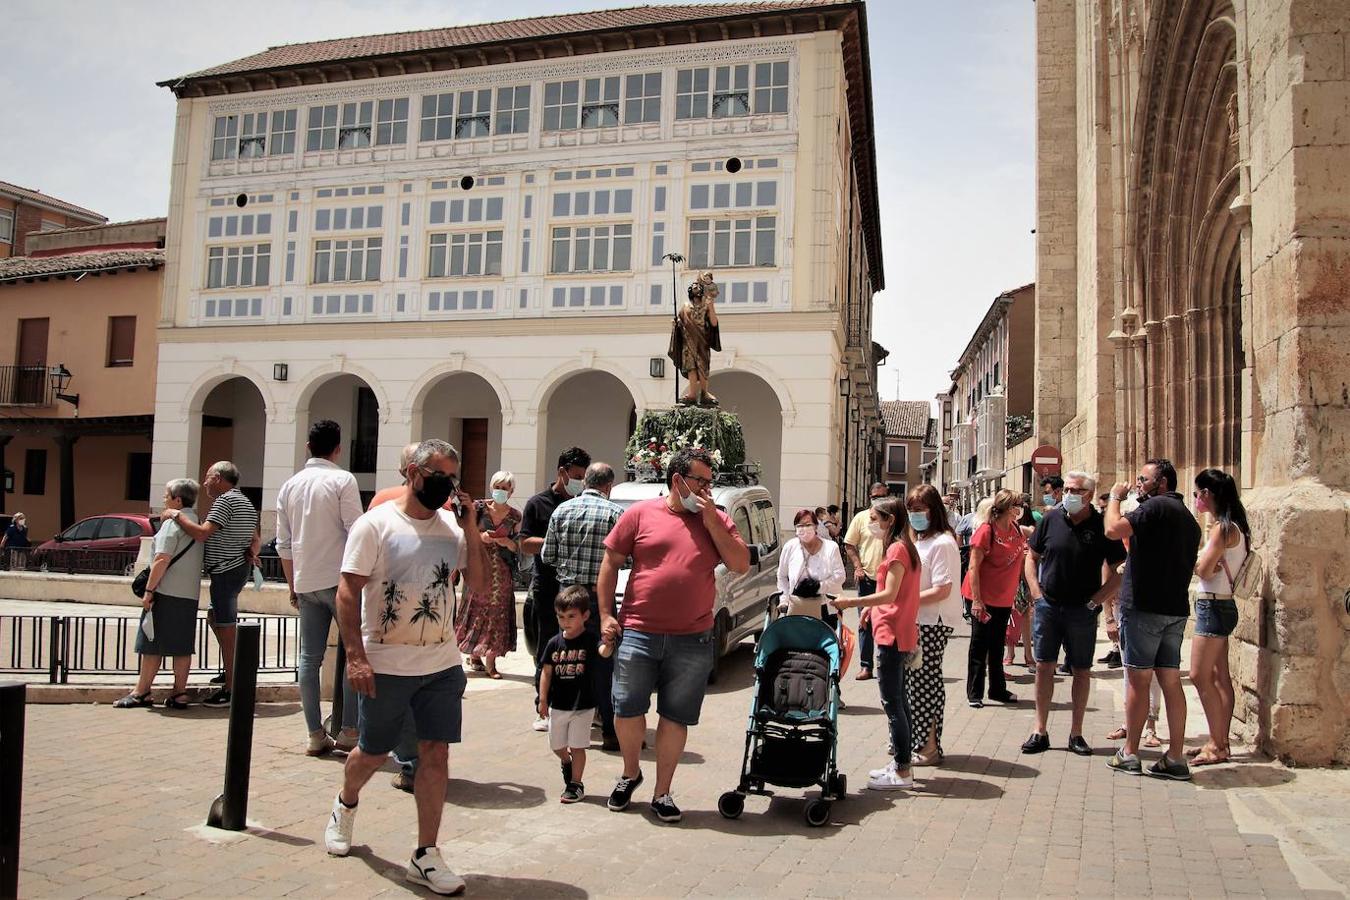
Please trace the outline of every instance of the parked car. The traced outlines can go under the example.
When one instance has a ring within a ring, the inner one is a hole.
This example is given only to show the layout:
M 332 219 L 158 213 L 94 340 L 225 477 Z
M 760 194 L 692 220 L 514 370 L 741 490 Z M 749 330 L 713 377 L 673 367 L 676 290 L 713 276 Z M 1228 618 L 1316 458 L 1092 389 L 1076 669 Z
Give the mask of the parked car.
M 710 680 L 716 680 L 721 658 L 737 646 L 743 638 L 762 631 L 769 600 L 776 592 L 780 544 L 778 519 L 772 497 L 767 489 L 758 485 L 713 485 L 712 496 L 717 506 L 731 517 L 751 553 L 751 566 L 746 574 L 735 574 L 719 563 L 715 573 L 716 591 L 714 610 L 714 667 Z M 664 483 L 627 482 L 614 485 L 611 501 L 625 508 L 639 501 L 667 495 L 668 489 Z M 621 605 L 629 570 L 621 570 L 616 591 L 616 603 Z
M 87 566 L 74 560 L 81 559 L 95 561 L 94 552 L 112 553 L 119 552 L 139 553 L 141 538 L 153 536 L 159 528 L 160 518 L 145 515 L 129 514 L 106 514 L 83 519 L 63 531 L 53 538 L 40 544 L 31 551 L 29 567 L 69 568 L 89 570 Z M 95 567 L 101 570 L 114 568 L 112 559 L 108 556 Z M 134 556 L 123 565 L 115 566 L 119 571 L 134 565 Z

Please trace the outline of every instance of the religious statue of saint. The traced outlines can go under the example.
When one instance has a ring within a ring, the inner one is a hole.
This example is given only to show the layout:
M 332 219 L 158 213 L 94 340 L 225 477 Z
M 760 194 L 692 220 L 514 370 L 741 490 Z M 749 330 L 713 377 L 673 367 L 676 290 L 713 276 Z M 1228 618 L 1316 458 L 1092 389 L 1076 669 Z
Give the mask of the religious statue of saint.
M 708 391 L 711 351 L 722 351 L 715 302 L 719 292 L 711 272 L 704 272 L 688 286 L 686 303 L 682 304 L 673 322 L 668 355 L 681 374 L 689 380 L 688 388 L 678 401 L 682 405 L 717 406 L 718 399 Z

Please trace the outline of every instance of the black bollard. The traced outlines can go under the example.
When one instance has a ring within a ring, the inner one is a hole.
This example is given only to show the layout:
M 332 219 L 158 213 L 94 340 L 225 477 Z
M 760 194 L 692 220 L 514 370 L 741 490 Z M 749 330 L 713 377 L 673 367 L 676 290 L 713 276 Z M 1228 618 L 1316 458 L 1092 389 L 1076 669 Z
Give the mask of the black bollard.
M 23 767 L 26 688 L 24 684 L 5 682 L 0 684 L 0 898 L 16 898 L 18 894 L 21 800 Z
M 345 696 L 345 647 L 339 634 L 336 649 L 333 692 L 329 724 L 331 737 L 337 738 L 341 730 L 344 717 L 344 705 L 347 700 Z
M 250 771 L 261 627 L 257 622 L 237 625 L 234 672 L 227 739 L 224 792 L 213 801 L 206 824 L 227 830 L 241 831 L 245 829 Z

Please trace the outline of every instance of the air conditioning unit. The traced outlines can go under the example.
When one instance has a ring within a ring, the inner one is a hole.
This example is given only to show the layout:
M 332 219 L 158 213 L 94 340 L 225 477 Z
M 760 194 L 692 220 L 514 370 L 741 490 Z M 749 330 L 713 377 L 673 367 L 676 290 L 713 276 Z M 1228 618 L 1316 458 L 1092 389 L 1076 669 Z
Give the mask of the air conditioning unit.
M 1002 475 L 1005 469 L 1007 418 L 1006 413 L 1006 399 L 1000 392 L 989 396 L 982 400 L 977 411 L 978 446 L 977 451 L 977 471 L 981 478 Z

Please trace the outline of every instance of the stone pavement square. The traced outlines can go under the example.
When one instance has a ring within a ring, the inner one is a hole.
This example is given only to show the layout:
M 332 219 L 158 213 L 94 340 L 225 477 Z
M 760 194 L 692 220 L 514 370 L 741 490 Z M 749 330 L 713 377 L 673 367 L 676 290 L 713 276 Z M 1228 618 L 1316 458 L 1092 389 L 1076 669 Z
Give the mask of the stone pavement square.
M 1032 724 L 1030 675 L 1019 674 L 1013 688 L 1024 700 L 1016 707 L 967 708 L 962 689 L 967 643 L 959 629 L 947 652 L 948 698 L 944 766 L 918 770 L 922 790 L 882 795 L 862 790 L 868 769 L 885 763 L 886 729 L 874 682 L 845 681 L 839 757 L 851 791 L 822 829 L 805 825 L 801 791 L 785 790 L 773 799 L 750 797 L 740 820 L 726 821 L 716 811 L 717 796 L 737 783 L 752 676 L 749 644 L 735 651 L 704 706 L 703 724 L 694 729 L 674 787 L 686 820 L 676 827 L 658 824 L 645 810 L 655 760 L 644 753 L 645 784 L 628 813 L 610 813 L 603 804 L 620 766 L 617 754 L 589 753 L 584 803 L 560 805 L 560 780 L 544 736 L 532 730 L 530 662 L 519 652 L 502 661 L 503 681 L 472 677 L 465 703 L 465 741 L 453 749 L 440 846 L 473 897 L 856 896 L 1087 897 L 1344 896 L 1350 873 L 1344 838 L 1350 792 L 1344 772 L 1298 772 L 1254 758 L 1199 772 L 1193 785 L 1116 775 L 1104 765 L 1113 748 L 1103 737 L 1120 719 L 1120 671 L 1097 670 L 1085 728 L 1096 755 L 1084 759 L 1066 752 L 1068 683 L 1061 679 L 1051 722 L 1052 751 L 1027 758 L 1018 751 Z M 402 880 L 416 832 L 413 799 L 389 787 L 390 768 L 373 779 L 361 799 L 351 857 L 332 859 L 323 851 L 322 830 L 338 783 L 342 757 L 307 758 L 298 704 L 266 704 L 257 711 L 247 833 L 221 832 L 202 826 L 210 800 L 222 789 L 227 713 L 198 706 L 183 712 L 110 709 L 106 704 L 28 707 L 20 894 L 27 898 L 429 895 Z

